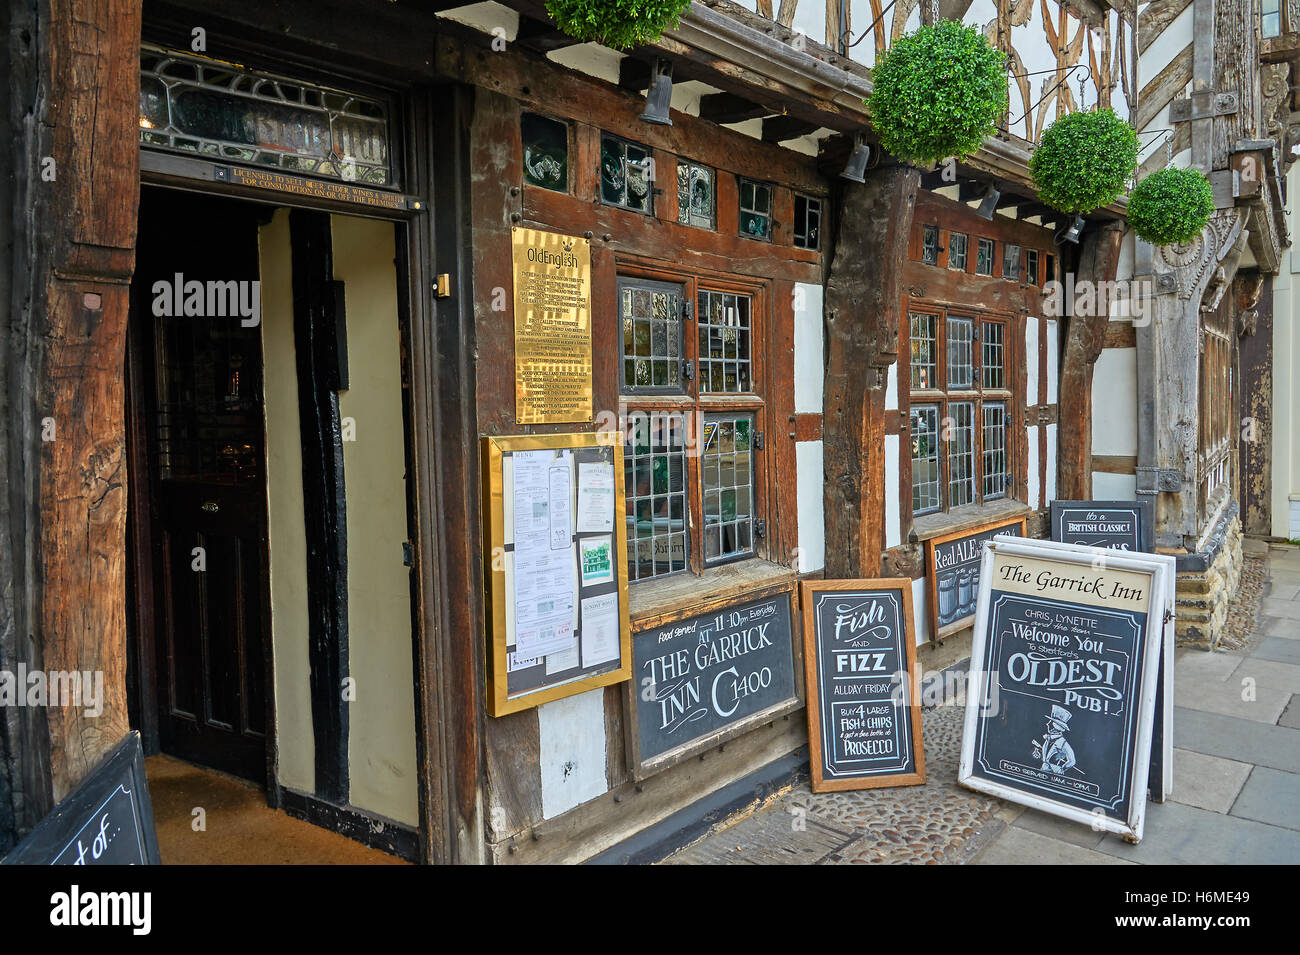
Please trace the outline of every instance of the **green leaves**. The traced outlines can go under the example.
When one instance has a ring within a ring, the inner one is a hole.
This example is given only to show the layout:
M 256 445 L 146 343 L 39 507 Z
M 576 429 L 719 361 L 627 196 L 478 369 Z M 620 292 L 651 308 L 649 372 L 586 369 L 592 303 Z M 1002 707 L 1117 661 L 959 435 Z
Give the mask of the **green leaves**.
M 1053 122 L 1043 133 L 1042 140 L 1031 156 L 1030 168 L 1042 202 L 1066 213 L 1086 213 L 1111 203 L 1119 196 L 1136 167 L 1138 152 L 1137 136 L 1133 128 L 1110 109 L 1070 113 Z
M 992 47 L 980 31 L 947 19 L 934 26 L 925 26 L 894 41 L 872 73 L 873 91 L 867 102 L 881 145 L 894 155 L 920 162 L 965 156 L 979 149 L 984 137 L 995 133 L 997 120 L 1007 110 L 1008 90 L 1004 54 Z
M 563 32 L 585 42 L 599 42 L 618 51 L 655 41 L 665 28 L 676 28 L 680 14 L 690 5 L 690 0 L 545 0 L 546 10 Z
M 1191 169 L 1170 167 L 1156 171 L 1138 183 L 1129 198 L 1127 220 L 1138 236 L 1156 245 L 1167 245 L 1189 241 L 1204 229 L 1215 207 L 1210 182 L 1201 172 Z

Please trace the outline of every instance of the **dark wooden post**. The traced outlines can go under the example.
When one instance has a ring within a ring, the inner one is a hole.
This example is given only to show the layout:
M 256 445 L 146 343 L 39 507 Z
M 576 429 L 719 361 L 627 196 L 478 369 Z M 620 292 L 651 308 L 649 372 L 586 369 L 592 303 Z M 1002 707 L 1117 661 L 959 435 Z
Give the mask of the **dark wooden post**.
M 1058 457 L 1058 497 L 1067 500 L 1085 500 L 1091 498 L 1092 446 L 1091 417 L 1091 391 L 1095 364 L 1103 349 L 1109 317 L 1105 299 L 1096 296 L 1098 314 L 1070 316 L 1067 324 L 1065 351 L 1060 373 L 1059 401 L 1060 421 Z M 1123 223 L 1113 223 L 1102 229 L 1085 233 L 1076 280 L 1093 282 L 1095 287 L 1115 281 L 1123 233 Z
M 864 185 L 847 183 L 842 187 L 837 219 L 837 237 L 824 295 L 827 354 L 823 423 L 826 574 L 830 579 L 877 576 L 884 544 L 885 483 L 884 470 L 884 407 L 888 366 L 897 359 L 904 265 L 920 173 L 917 169 L 895 165 L 873 171 Z
M 128 731 L 125 691 L 125 487 L 123 368 L 130 279 L 133 270 L 138 196 L 138 46 L 142 16 L 138 0 L 66 0 L 52 5 L 20 0 L 9 5 L 3 16 L 6 149 L 3 204 L 6 218 L 0 300 L 4 344 L 0 346 L 0 456 L 4 469 L 0 514 L 0 667 L 84 672 L 103 681 L 102 710 L 68 701 L 58 707 L 10 708 L 0 718 L 1 852 L 70 791 Z

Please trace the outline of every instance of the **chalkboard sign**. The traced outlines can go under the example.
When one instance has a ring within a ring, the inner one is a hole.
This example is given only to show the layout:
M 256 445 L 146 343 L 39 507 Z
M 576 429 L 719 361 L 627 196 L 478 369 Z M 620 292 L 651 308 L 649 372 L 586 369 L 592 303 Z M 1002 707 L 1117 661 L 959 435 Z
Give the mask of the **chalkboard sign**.
M 801 583 L 811 775 L 813 792 L 921 784 L 925 781 L 923 742 L 916 673 L 911 580 L 905 577 L 869 580 L 806 581 Z
M 761 722 L 768 721 L 799 706 L 800 699 L 797 687 L 790 591 L 782 592 L 672 621 L 633 635 L 633 679 L 629 685 L 630 724 L 629 737 L 636 777 L 642 778 L 731 738 Z
M 1172 585 L 1166 561 L 1150 554 L 1112 555 L 1099 565 L 1094 548 L 997 537 L 982 558 L 979 609 L 975 625 L 959 783 L 1103 830 L 1119 833 L 1135 843 L 1142 837 L 1158 661 L 1167 596 Z
M 483 438 L 484 524 L 487 537 L 486 598 L 491 620 L 487 698 L 488 712 L 495 717 L 628 679 L 630 672 L 630 630 L 628 616 L 624 469 L 619 431 Z
M 1023 537 L 1025 533 L 1025 517 L 1015 517 L 926 540 L 927 570 L 929 587 L 931 628 L 934 640 L 962 629 L 970 624 L 975 614 L 981 555 L 985 544 L 998 534 L 1009 534 Z
M 1154 526 L 1151 501 L 1058 501 L 1050 503 L 1052 538 L 1060 542 L 1136 552 L 1154 553 Z
M 1154 525 L 1151 500 L 1128 501 L 1052 501 L 1050 511 L 1053 541 L 1131 552 L 1154 553 Z M 1163 802 L 1173 790 L 1173 754 L 1172 733 L 1174 668 L 1166 665 L 1166 659 L 1172 659 L 1174 650 L 1173 620 L 1171 616 L 1166 623 L 1160 658 L 1148 790 L 1152 801 Z
M 4 859 L 4 865 L 161 865 L 146 777 L 139 732 L 132 731 L 117 748 Z

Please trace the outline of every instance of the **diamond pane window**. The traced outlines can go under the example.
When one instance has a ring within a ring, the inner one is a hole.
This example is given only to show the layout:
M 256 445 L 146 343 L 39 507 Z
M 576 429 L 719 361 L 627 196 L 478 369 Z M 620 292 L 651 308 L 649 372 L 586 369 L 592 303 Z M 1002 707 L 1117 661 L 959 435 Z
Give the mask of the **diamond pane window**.
M 1006 402 L 986 402 L 983 406 L 983 495 L 986 500 L 1004 497 L 1007 489 L 1006 421 Z
M 948 446 L 949 466 L 949 506 L 956 507 L 971 503 L 974 499 L 974 469 L 973 416 L 974 404 L 970 402 L 952 402 L 949 406 L 951 421 L 944 424 L 951 435 Z
M 796 194 L 795 199 L 795 217 L 793 243 L 795 247 L 814 250 L 819 248 L 821 218 L 822 214 L 822 205 L 821 200 Z
M 1001 323 L 984 321 L 982 325 L 982 384 L 985 389 L 1005 389 L 1005 347 L 1003 338 L 1005 326 Z
M 937 509 L 940 505 L 939 492 L 940 479 L 938 449 L 938 405 L 912 405 L 911 413 L 913 512 L 918 514 Z
M 741 393 L 752 391 L 751 364 L 751 299 L 747 296 L 700 290 L 698 304 L 698 322 L 699 386 L 701 392 Z
M 973 322 L 970 318 L 948 317 L 947 324 L 948 388 L 953 389 L 964 389 L 972 386 L 973 353 Z
M 772 185 L 740 177 L 739 182 L 739 233 L 745 237 L 770 241 L 772 225 Z
M 686 224 L 712 230 L 715 226 L 715 177 L 714 170 L 708 167 L 685 161 L 678 161 L 678 222 Z
M 967 262 L 967 255 L 968 235 L 961 233 L 951 232 L 949 242 L 948 268 L 965 272 Z
M 140 61 L 139 142 L 149 148 L 201 156 L 214 161 L 273 168 L 286 172 L 381 186 L 393 186 L 388 109 L 381 100 L 247 69 L 231 64 L 142 44 Z
M 992 239 L 979 238 L 977 243 L 976 274 L 989 276 L 993 275 L 994 253 L 994 243 Z
M 753 509 L 754 491 L 752 450 L 753 416 L 711 415 L 705 418 L 705 431 L 700 463 L 704 526 L 703 531 L 705 564 L 714 563 L 753 553 Z
M 937 344 L 936 315 L 922 314 L 910 314 L 910 352 L 911 386 L 912 390 L 923 390 L 937 387 Z
M 935 225 L 924 225 L 923 230 L 922 261 L 927 264 L 935 265 L 938 261 L 939 235 L 939 228 Z
M 523 151 L 524 180 L 527 184 L 561 192 L 568 192 L 568 147 L 569 133 L 567 124 L 534 113 L 524 112 L 521 117 L 521 135 Z
M 668 412 L 641 416 L 625 443 L 624 456 L 629 581 L 661 576 L 686 569 L 688 545 L 686 482 L 685 425 L 681 415 Z
M 625 393 L 644 392 L 680 392 L 682 388 L 682 292 L 680 287 L 667 283 L 620 280 L 619 291 L 622 334 L 622 389 Z
M 600 175 L 601 200 L 606 204 L 648 214 L 652 212 L 653 160 L 649 148 L 602 133 L 601 142 Z

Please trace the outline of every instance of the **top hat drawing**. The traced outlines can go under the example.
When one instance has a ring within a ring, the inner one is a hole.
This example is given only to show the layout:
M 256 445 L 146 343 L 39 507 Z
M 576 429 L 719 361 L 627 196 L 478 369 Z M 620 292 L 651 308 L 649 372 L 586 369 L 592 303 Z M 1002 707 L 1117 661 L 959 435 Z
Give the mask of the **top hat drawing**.
M 1071 717 L 1071 712 L 1062 707 L 1054 704 L 1052 707 L 1049 723 L 1056 729 L 1061 732 L 1065 732 L 1068 728 L 1068 724 Z

